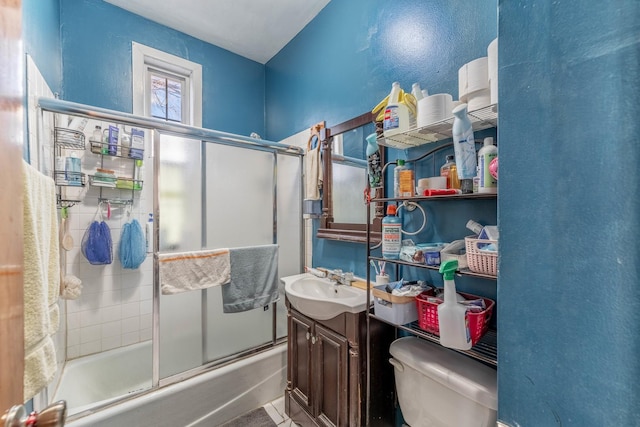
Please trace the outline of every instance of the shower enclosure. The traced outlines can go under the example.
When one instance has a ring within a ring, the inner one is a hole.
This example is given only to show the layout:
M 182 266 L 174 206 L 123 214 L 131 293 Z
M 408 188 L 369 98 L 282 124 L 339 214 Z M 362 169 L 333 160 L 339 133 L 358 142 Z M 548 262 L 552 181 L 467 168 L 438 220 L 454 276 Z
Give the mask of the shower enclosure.
M 73 117 L 88 118 L 87 128 L 115 126 L 129 134 L 132 127 L 145 132 L 145 145 L 141 191 L 114 189 L 91 185 L 95 169 L 107 167 L 119 172 L 141 166 L 122 155 L 105 155 L 91 148 L 91 138 L 87 138 L 85 149 L 79 151 L 87 184 L 83 187 L 59 186 L 59 205 L 68 207 L 75 246 L 67 255 L 66 269 L 83 281 L 83 292 L 78 300 L 61 301 L 63 316 L 58 342 L 63 342 L 65 359 L 55 382 L 49 388 L 49 399 L 67 399 L 71 417 L 90 413 L 105 406 L 172 384 L 274 347 L 286 341 L 286 312 L 282 285 L 279 301 L 264 307 L 240 313 L 223 313 L 221 287 L 162 296 L 159 285 L 158 253 L 168 253 L 277 244 L 279 249 L 278 277 L 301 273 L 303 262 L 302 194 L 302 152 L 299 148 L 241 136 L 165 122 L 57 100 L 40 98 L 40 110 L 38 161 L 42 171 L 53 176 L 56 167 L 54 157 L 65 154 L 57 151 L 54 128 L 65 127 Z M 149 218 L 153 214 L 152 250 L 139 270 L 123 270 L 116 256 L 120 228 L 131 218 L 136 218 L 144 227 Z M 85 229 L 98 211 L 104 212 L 106 205 L 111 215 L 105 220 L 112 230 L 115 262 L 108 266 L 92 266 L 81 255 L 79 246 Z

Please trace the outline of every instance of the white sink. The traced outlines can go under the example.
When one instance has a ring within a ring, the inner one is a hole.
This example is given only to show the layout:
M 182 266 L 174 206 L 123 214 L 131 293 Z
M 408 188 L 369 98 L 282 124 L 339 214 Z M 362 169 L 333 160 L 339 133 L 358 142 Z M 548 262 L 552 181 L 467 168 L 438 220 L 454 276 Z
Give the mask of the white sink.
M 356 313 L 362 312 L 367 308 L 366 291 L 361 289 L 343 285 L 337 285 L 329 280 L 316 277 L 308 273 L 280 278 L 285 285 L 285 293 L 291 305 L 297 310 L 303 314 L 317 320 L 327 320 L 345 312 Z

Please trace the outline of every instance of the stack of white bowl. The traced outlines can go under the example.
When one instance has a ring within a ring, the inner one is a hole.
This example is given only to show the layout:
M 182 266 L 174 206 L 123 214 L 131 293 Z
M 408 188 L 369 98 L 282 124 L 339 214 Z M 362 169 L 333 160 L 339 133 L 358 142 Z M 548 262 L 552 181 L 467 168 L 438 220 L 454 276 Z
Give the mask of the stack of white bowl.
M 491 97 L 488 73 L 488 57 L 481 57 L 463 65 L 459 70 L 459 100 L 468 104 L 468 111 L 472 111 L 480 109 L 490 105 L 491 101 Z
M 488 75 L 490 90 L 491 94 L 490 99 L 491 104 L 498 104 L 498 39 L 496 38 L 489 44 L 487 52 L 488 54 Z

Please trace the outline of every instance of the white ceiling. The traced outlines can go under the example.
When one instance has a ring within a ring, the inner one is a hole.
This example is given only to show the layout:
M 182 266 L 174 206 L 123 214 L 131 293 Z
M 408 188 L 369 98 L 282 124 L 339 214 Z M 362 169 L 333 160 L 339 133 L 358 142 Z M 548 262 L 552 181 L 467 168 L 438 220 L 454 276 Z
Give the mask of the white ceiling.
M 331 0 L 153 0 L 104 0 L 107 2 L 141 16 L 258 62 L 264 64 L 276 54 L 308 24 Z

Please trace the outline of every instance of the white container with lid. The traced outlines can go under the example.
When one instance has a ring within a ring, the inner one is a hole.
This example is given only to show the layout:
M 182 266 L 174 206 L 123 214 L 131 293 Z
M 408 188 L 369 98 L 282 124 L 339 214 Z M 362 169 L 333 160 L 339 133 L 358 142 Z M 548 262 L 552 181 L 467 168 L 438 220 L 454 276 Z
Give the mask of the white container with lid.
M 415 337 L 405 337 L 392 342 L 390 349 L 390 363 L 394 366 L 396 386 L 401 409 L 406 422 L 413 427 L 488 426 L 495 426 L 497 419 L 497 371 L 464 355 Z

